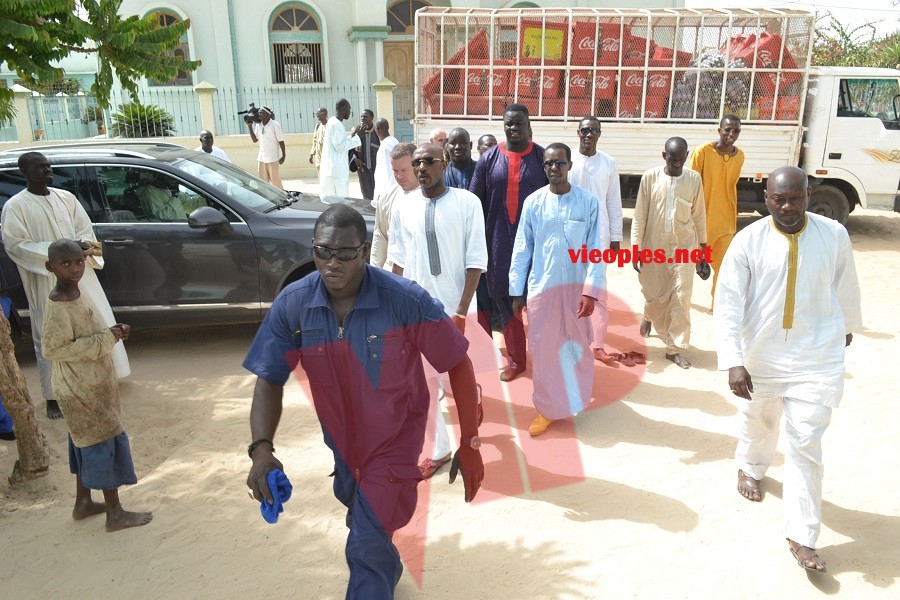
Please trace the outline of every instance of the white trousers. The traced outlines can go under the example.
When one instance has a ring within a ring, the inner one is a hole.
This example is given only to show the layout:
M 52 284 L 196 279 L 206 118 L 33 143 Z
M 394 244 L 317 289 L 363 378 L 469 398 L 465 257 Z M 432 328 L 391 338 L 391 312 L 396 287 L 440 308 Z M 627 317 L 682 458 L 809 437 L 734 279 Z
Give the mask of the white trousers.
M 754 392 L 752 401 L 739 401 L 741 423 L 735 457 L 738 466 L 743 472 L 757 480 L 761 480 L 772 462 L 779 434 L 779 428 L 782 412 L 785 418 L 784 428 L 787 444 L 784 466 L 783 498 L 785 529 L 785 537 L 804 546 L 815 548 L 821 525 L 822 483 L 824 471 L 822 459 L 821 439 L 831 419 L 832 408 L 797 399 Z
M 609 316 L 607 300 L 608 296 L 607 290 L 603 289 L 600 293 L 600 297 L 596 300 L 594 310 L 590 317 L 593 331 L 593 338 L 591 346 L 592 349 L 603 349 L 605 345 L 605 341 L 607 333 L 609 320 Z
M 437 386 L 438 388 L 434 421 L 434 439 L 433 452 L 430 458 L 437 460 L 444 457 L 452 451 L 450 440 L 445 419 L 443 415 L 442 406 L 440 401 L 444 395 L 444 388 L 446 384 L 446 375 L 439 374 L 437 380 Z
M 349 197 L 349 180 L 345 178 L 343 179 L 337 178 L 330 176 L 320 176 L 320 188 L 319 193 L 321 197 L 331 196 L 344 197 Z

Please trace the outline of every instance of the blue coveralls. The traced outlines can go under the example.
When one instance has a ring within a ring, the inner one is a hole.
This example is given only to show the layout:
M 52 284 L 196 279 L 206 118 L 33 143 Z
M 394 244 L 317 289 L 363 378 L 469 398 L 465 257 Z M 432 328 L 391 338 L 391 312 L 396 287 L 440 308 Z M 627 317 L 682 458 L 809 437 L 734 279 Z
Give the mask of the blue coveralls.
M 390 599 L 402 572 L 399 554 L 390 537 L 411 519 L 416 505 L 416 486 L 422 477 L 416 463 L 423 446 L 430 399 L 421 359 L 422 354 L 438 372 L 446 372 L 464 358 L 469 344 L 445 313 L 442 305 L 415 283 L 377 268 L 365 266 L 366 272 L 356 303 L 340 327 L 318 272 L 286 287 L 276 298 L 249 351 L 242 366 L 273 385 L 283 386 L 299 361 L 309 379 L 314 404 L 328 445 L 335 455 L 334 494 L 348 508 L 347 523 L 350 530 L 345 552 L 351 574 L 346 599 Z

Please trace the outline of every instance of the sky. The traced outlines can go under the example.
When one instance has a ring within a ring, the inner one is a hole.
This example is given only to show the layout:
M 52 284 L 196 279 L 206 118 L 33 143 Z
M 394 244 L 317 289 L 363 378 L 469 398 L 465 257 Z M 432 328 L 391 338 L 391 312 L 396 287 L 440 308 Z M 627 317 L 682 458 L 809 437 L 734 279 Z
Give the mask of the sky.
M 739 2 L 735 0 L 685 0 L 685 6 L 689 8 L 699 8 L 703 7 L 722 8 L 729 7 L 756 8 L 779 7 L 808 10 L 823 13 L 829 11 L 849 30 L 869 22 L 875 22 L 876 32 L 879 37 L 900 30 L 900 5 L 893 6 L 891 0 L 798 0 L 794 1 L 776 0 L 750 0 L 746 2 Z

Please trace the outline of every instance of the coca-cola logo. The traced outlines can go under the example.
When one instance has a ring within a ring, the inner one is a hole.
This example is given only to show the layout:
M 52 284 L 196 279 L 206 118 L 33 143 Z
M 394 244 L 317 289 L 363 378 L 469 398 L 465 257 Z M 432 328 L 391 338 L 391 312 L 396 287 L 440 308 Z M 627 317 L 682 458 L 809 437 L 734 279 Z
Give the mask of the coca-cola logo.
M 609 76 L 602 76 L 598 75 L 596 79 L 596 88 L 601 90 L 610 89 L 612 82 L 612 78 Z
M 498 74 L 495 73 L 492 77 L 485 72 L 481 73 L 470 73 L 466 79 L 467 84 L 474 85 L 480 85 L 483 81 L 485 84 L 490 83 L 493 87 L 498 87 L 502 85 L 502 77 Z
M 626 77 L 624 84 L 625 87 L 642 87 L 644 78 L 642 74 L 631 74 Z
M 540 77 L 530 75 L 526 73 L 520 73 L 517 78 L 517 82 L 519 86 L 539 86 L 545 89 L 551 89 L 554 85 L 556 80 L 553 76 L 547 75 Z
M 668 77 L 665 73 L 651 74 L 648 79 L 648 87 L 655 88 L 668 88 Z
M 765 66 L 771 65 L 775 63 L 771 51 L 767 50 L 759 50 L 757 55 L 762 64 Z
M 587 86 L 588 82 L 587 78 L 581 75 L 573 75 L 570 82 L 572 86 L 576 86 L 583 87 Z
M 617 52 L 620 47 L 620 39 L 616 37 L 609 38 L 603 38 L 601 47 L 603 51 Z
M 580 50 L 589 50 L 593 51 L 596 47 L 595 40 L 590 37 L 584 37 L 577 43 L 577 48 Z

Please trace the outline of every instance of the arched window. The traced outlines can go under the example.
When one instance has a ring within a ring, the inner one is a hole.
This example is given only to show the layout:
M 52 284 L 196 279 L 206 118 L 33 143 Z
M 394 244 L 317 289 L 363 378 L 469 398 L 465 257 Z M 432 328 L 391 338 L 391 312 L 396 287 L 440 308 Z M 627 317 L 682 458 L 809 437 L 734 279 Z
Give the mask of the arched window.
M 273 51 L 273 62 L 274 68 L 273 83 L 324 83 L 323 42 L 322 28 L 318 20 L 311 10 L 298 6 L 282 9 L 272 20 L 270 30 L 270 38 Z
M 387 25 L 391 27 L 391 33 L 409 34 L 414 33 L 415 13 L 418 9 L 431 6 L 431 3 L 420 0 L 398 0 L 389 6 L 387 13 Z
M 190 55 L 188 37 L 187 31 L 185 32 L 174 49 L 167 52 L 167 55 L 177 57 L 186 60 L 190 60 Z M 193 85 L 192 74 L 186 71 L 179 71 L 173 79 L 165 82 L 147 81 L 151 85 L 159 86 L 166 85 Z M 171 25 L 181 21 L 180 17 L 170 12 L 156 11 L 155 14 L 161 27 Z

